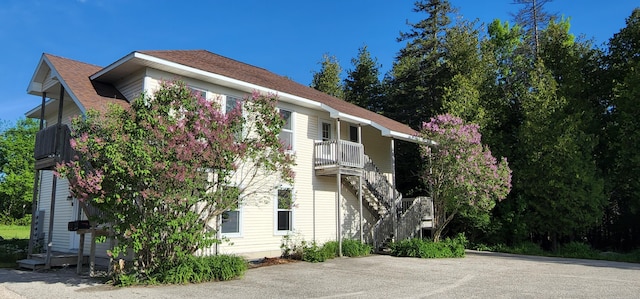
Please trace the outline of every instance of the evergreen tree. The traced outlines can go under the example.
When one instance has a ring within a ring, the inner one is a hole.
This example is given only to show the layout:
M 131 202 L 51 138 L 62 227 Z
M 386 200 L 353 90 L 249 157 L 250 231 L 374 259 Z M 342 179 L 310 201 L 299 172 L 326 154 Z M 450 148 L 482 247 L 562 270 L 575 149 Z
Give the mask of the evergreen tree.
M 310 86 L 315 89 L 339 98 L 343 98 L 343 88 L 341 84 L 340 73 L 341 75 L 342 70 L 336 57 L 324 54 L 321 63 L 320 61 L 321 68 L 319 72 L 314 72 L 312 82 Z
M 423 122 L 438 114 L 442 109 L 444 86 L 450 82 L 451 78 L 443 62 L 444 52 L 443 44 L 447 29 L 451 22 L 450 17 L 455 11 L 447 0 L 420 0 L 415 3 L 414 12 L 427 15 L 424 19 L 416 23 L 406 23 L 411 27 L 409 31 L 400 34 L 398 42 L 406 41 L 404 48 L 400 50 L 392 69 L 385 79 L 385 83 L 387 94 L 382 111 L 384 115 L 407 124 L 418 131 Z M 423 167 L 422 162 L 417 156 L 418 148 L 414 143 L 398 142 L 396 149 L 397 172 L 406 174 L 397 178 L 397 187 L 406 196 L 423 195 L 427 193 L 427 187 L 419 180 L 419 173 Z
M 441 109 L 444 85 L 451 80 L 443 63 L 445 49 L 443 47 L 446 30 L 451 22 L 449 15 L 453 14 L 455 11 L 447 0 L 423 0 L 415 2 L 414 12 L 426 14 L 426 18 L 416 23 L 406 23 L 412 28 L 407 32 L 401 33 L 398 42 L 406 41 L 406 44 L 397 57 L 389 77 L 390 93 L 386 103 L 384 113 L 390 117 L 408 124 L 417 130 L 422 122 L 439 113 Z
M 355 69 L 347 71 L 347 77 L 344 81 L 344 92 L 345 100 L 361 107 L 378 112 L 382 110 L 381 103 L 382 99 L 383 89 L 380 79 L 380 65 L 377 60 L 372 58 L 366 46 L 358 49 L 358 56 L 351 61 Z

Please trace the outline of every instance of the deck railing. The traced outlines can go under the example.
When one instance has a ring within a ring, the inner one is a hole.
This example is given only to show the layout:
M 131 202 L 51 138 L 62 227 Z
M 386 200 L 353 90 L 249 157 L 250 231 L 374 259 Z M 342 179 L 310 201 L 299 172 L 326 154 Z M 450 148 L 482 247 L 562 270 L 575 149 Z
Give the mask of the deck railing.
M 70 161 L 73 155 L 73 151 L 70 145 L 70 130 L 68 126 L 64 124 L 55 124 L 37 132 L 36 136 L 34 152 L 35 163 L 36 169 L 48 169 L 56 165 L 54 163 L 65 161 Z
M 364 148 L 362 144 L 343 140 L 330 140 L 324 141 L 316 142 L 314 148 L 314 163 L 316 167 L 337 166 L 341 166 L 357 168 L 364 168 Z
M 58 150 L 62 151 L 61 155 L 64 158 L 69 155 L 70 149 L 69 143 L 70 135 L 70 128 L 65 124 L 56 124 L 45 128 L 37 133 L 34 153 L 34 157 L 36 160 L 58 155 Z M 62 148 L 58 148 L 60 141 L 62 144 Z

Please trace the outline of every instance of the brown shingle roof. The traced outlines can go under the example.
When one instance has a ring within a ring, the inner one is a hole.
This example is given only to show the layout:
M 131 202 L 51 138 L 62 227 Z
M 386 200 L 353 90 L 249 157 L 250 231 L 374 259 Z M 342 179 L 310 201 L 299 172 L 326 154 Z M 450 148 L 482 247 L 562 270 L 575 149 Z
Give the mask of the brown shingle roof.
M 88 77 L 102 69 L 101 67 L 49 54 L 44 54 L 45 58 L 50 62 L 55 70 L 66 84 L 68 88 L 67 92 L 74 95 L 77 100 L 83 105 L 86 110 L 93 109 L 100 111 L 104 111 L 110 102 L 123 106 L 128 106 L 128 103 L 120 92 L 116 88 L 109 84 L 100 82 L 91 81 Z
M 392 131 L 411 135 L 415 135 L 417 132 L 406 125 L 373 112 L 326 94 L 261 68 L 218 55 L 205 50 L 171 50 L 167 51 L 138 51 L 140 53 L 209 72 L 283 92 L 322 103 L 340 112 L 372 121 Z

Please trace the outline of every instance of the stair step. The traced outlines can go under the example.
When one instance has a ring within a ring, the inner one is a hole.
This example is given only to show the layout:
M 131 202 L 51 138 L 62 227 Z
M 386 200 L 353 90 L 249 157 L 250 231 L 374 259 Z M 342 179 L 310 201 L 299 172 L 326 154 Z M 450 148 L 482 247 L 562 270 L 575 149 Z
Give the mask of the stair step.
M 44 260 L 38 259 L 21 259 L 23 260 L 18 260 L 17 263 L 20 269 L 21 268 L 35 270 L 42 269 L 46 266 Z

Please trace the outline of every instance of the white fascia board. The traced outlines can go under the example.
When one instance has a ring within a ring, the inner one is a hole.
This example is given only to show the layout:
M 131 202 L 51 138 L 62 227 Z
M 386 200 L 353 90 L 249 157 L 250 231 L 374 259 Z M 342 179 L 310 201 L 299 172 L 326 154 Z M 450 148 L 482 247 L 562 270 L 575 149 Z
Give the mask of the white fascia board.
M 94 74 L 89 77 L 92 81 L 110 71 L 116 68 L 134 58 L 137 52 L 133 52 L 129 54 L 116 61 Z
M 355 116 L 345 113 L 339 111 L 334 109 L 327 106 L 328 108 L 332 110 L 333 111 L 329 111 L 332 118 L 340 118 L 341 120 L 345 120 L 356 124 L 367 125 L 371 125 L 375 123 L 371 121 L 371 120 Z
M 382 135 L 412 142 L 426 143 L 428 144 L 433 141 L 422 140 L 418 137 L 393 131 L 370 120 L 344 113 L 337 110 L 325 104 L 305 98 L 287 93 L 282 92 L 254 84 L 213 73 L 196 68 L 187 66 L 149 55 L 137 52 L 133 52 L 90 77 L 92 79 L 96 78 L 105 73 L 113 69 L 134 58 L 148 61 L 153 63 L 157 63 L 171 68 L 208 77 L 214 79 L 229 83 L 229 84 L 253 90 L 257 90 L 261 92 L 277 94 L 282 97 L 295 101 L 304 106 L 315 107 L 325 111 L 329 112 L 331 118 L 340 118 L 355 123 L 367 125 L 371 125 L 381 131 Z
M 147 61 L 164 65 L 169 67 L 188 72 L 208 77 L 235 85 L 240 87 L 244 87 L 253 90 L 257 90 L 261 92 L 277 94 L 284 97 L 300 102 L 306 105 L 321 108 L 321 103 L 290 94 L 281 92 L 268 88 L 254 84 L 209 72 L 196 68 L 183 65 L 149 55 L 137 52 L 133 52 L 135 58 L 143 59 Z
M 422 137 L 407 134 L 394 131 L 390 131 L 390 136 L 396 139 L 407 141 L 409 142 L 421 144 L 433 147 L 433 146 L 437 146 L 437 143 L 432 140 L 422 138 Z
M 31 94 L 33 91 L 33 93 L 37 93 L 42 92 L 42 84 L 34 84 L 38 73 L 42 67 L 45 62 L 44 59 L 44 54 L 43 54 L 33 74 L 28 87 L 27 89 L 27 93 Z
M 29 117 L 30 115 L 34 115 L 32 118 L 36 118 L 39 119 L 40 115 L 35 115 L 35 113 L 41 110 L 41 105 L 38 105 L 30 110 L 24 114 L 26 116 L 24 117 Z M 46 101 L 45 104 L 45 111 L 47 106 L 48 107 L 52 101 Z

